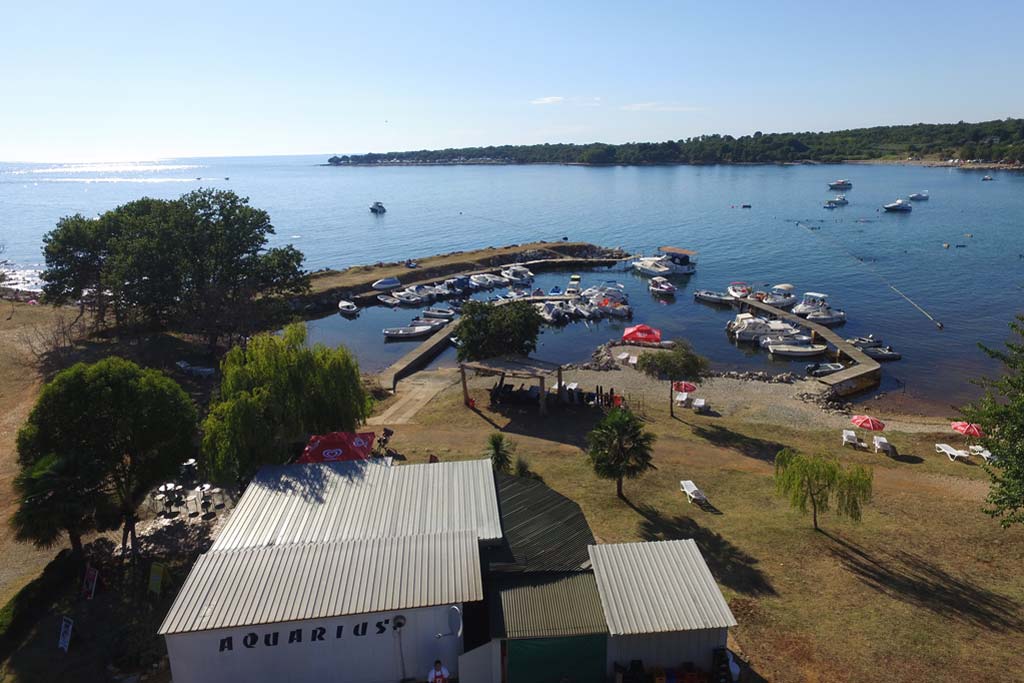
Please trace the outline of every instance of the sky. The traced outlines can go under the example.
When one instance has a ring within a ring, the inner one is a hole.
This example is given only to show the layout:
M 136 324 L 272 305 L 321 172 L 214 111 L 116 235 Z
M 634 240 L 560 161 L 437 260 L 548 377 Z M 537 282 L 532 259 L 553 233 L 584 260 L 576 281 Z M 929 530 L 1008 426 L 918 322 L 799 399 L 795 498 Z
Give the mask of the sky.
M 825 130 L 898 123 L 975 121 L 1024 115 L 1024 41 L 1020 40 L 1024 2 L 860 1 L 856 3 L 687 1 L 485 2 L 291 1 L 201 2 L 4 2 L 0 32 L 0 161 L 109 161 L 201 156 L 352 153 L 497 144 L 656 141 L 706 134 Z

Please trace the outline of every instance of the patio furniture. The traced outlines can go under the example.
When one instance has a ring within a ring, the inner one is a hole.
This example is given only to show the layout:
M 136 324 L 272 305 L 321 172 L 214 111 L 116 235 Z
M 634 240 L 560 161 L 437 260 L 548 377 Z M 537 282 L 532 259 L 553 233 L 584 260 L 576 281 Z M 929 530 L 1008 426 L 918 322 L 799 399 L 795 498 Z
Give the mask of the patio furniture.
M 936 444 L 935 447 L 936 453 L 945 454 L 952 463 L 962 458 L 965 462 L 969 460 L 970 453 L 966 451 L 958 450 L 947 444 Z
M 710 406 L 705 399 L 701 398 L 694 398 L 692 404 L 692 408 L 695 413 L 702 414 L 708 413 L 710 410 Z
M 637 365 L 638 361 L 638 357 L 635 355 L 630 355 L 628 361 L 629 365 L 635 368 Z
M 864 446 L 863 442 L 859 438 L 853 430 L 844 430 L 842 432 L 842 446 L 851 445 L 855 448 L 860 448 Z
M 695 500 L 699 503 L 707 503 L 708 500 L 705 494 L 697 487 L 693 481 L 689 480 L 680 480 L 680 489 L 687 495 L 688 502 L 692 504 Z
M 630 358 L 630 354 L 627 352 L 621 352 L 616 356 L 616 360 L 621 363 L 624 363 Z
M 873 444 L 874 452 L 877 453 L 883 451 L 887 454 L 891 455 L 893 450 L 892 446 L 885 437 L 877 435 L 873 437 Z
M 998 457 L 993 455 L 990 451 L 980 446 L 977 445 L 969 447 L 969 453 L 972 455 L 976 455 L 982 458 L 986 463 L 992 463 L 997 461 Z
M 688 407 L 690 402 L 689 392 L 677 392 L 675 395 L 675 404 L 682 407 Z

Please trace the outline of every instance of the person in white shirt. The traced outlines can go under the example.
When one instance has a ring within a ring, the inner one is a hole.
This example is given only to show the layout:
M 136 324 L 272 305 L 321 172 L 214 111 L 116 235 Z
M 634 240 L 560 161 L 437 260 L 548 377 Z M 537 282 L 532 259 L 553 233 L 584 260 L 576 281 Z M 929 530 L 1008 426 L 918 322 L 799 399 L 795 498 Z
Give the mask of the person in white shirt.
M 447 683 L 450 675 L 446 667 L 443 666 L 441 660 L 436 660 L 433 667 L 428 674 L 427 679 L 428 683 Z

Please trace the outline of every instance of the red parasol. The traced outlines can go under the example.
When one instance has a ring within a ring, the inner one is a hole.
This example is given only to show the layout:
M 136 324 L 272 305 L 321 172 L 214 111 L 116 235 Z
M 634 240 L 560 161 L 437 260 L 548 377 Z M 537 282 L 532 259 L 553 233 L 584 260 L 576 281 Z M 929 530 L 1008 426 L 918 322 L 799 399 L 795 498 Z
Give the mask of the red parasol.
M 856 415 L 851 418 L 851 423 L 860 428 L 871 431 L 883 431 L 886 425 L 878 419 L 865 415 Z
M 970 423 L 962 421 L 957 422 L 951 422 L 950 426 L 955 431 L 966 436 L 974 438 L 981 438 L 985 435 L 979 424 L 974 423 Z
M 697 391 L 697 386 L 691 382 L 683 381 L 678 381 L 673 383 L 673 387 L 674 391 L 679 392 L 683 392 L 687 393 Z
M 661 341 L 661 331 L 644 324 L 638 324 L 638 325 L 626 328 L 623 333 L 622 340 L 627 341 L 653 343 L 657 343 Z

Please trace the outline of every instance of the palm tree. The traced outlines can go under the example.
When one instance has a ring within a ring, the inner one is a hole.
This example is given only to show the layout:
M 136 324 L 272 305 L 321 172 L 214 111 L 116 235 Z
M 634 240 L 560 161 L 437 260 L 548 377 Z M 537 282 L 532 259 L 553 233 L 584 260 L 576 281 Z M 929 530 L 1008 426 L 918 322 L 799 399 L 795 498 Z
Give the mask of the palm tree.
M 654 469 L 651 450 L 656 436 L 644 429 L 640 420 L 632 413 L 625 409 L 617 408 L 610 411 L 595 427 L 588 435 L 588 455 L 598 476 L 605 479 L 616 479 L 616 496 L 623 498 L 623 478 L 636 478 L 649 469 Z
M 487 446 L 484 451 L 484 455 L 490 458 L 492 464 L 493 470 L 497 472 L 510 473 L 512 469 L 512 459 L 515 448 L 514 444 L 509 440 L 501 432 L 495 432 L 488 436 Z

